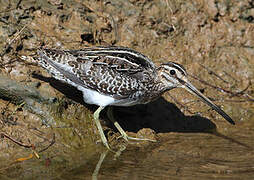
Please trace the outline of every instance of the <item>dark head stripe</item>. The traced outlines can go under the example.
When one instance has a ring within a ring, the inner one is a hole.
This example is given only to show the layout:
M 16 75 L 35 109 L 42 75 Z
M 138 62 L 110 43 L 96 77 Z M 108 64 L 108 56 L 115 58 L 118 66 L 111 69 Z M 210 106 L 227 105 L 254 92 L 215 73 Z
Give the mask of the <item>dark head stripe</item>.
M 166 65 L 172 67 L 176 69 L 180 72 L 181 72 L 181 74 L 186 76 L 187 74 L 185 68 L 181 65 L 177 63 L 173 62 L 168 62 L 161 65 Z

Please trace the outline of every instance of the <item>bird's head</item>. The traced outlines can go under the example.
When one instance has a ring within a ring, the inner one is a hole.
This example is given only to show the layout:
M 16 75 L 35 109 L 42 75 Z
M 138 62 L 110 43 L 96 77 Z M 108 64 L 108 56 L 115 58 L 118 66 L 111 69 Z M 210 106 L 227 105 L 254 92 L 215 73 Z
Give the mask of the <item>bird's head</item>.
M 205 103 L 210 106 L 210 107 L 216 111 L 226 120 L 230 123 L 233 124 L 235 124 L 233 120 L 220 108 L 216 105 L 209 99 L 206 97 L 196 88 L 189 82 L 187 77 L 187 73 L 185 69 L 182 65 L 173 62 L 169 62 L 160 65 L 157 70 L 161 81 L 168 90 L 178 87 L 184 88 L 185 89 L 191 93 L 198 97 Z
M 183 87 L 185 83 L 187 80 L 187 73 L 183 66 L 179 64 L 173 62 L 169 62 L 167 63 L 161 64 L 158 69 L 159 76 L 161 79 L 161 80 L 168 89 L 172 89 L 178 87 Z

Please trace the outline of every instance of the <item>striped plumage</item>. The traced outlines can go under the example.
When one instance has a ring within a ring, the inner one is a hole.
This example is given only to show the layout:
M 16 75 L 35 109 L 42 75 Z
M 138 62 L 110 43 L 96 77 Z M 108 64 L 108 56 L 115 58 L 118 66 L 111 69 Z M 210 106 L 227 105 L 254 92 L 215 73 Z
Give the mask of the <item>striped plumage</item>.
M 38 50 L 39 57 L 38 60 L 39 64 L 45 68 L 53 77 L 76 87 L 83 92 L 83 98 L 86 103 L 93 104 L 100 106 L 94 115 L 103 143 L 109 148 L 107 141 L 103 133 L 100 125 L 98 121 L 99 113 L 104 107 L 109 105 L 118 106 L 128 106 L 147 103 L 155 99 L 166 91 L 176 87 L 181 87 L 186 89 L 200 98 L 220 114 L 228 121 L 232 124 L 234 124 L 233 120 L 222 110 L 205 97 L 192 85 L 188 82 L 186 70 L 179 64 L 172 62 L 168 62 L 156 67 L 152 61 L 147 57 L 140 53 L 125 47 L 97 47 L 93 48 L 88 48 L 80 50 L 68 50 L 42 49 Z M 125 139 L 135 139 L 127 136 L 118 123 L 115 120 L 114 123 Z
M 66 82 L 76 87 L 82 91 L 85 88 L 92 90 L 104 95 L 114 98 L 114 102 L 109 103 L 105 103 L 102 101 L 97 103 L 86 100 L 85 101 L 90 104 L 95 104 L 103 106 L 111 105 L 126 106 L 150 102 L 152 100 L 168 89 L 160 80 L 155 66 L 152 61 L 145 56 L 137 52 L 127 48 L 117 47 L 106 48 L 100 47 L 95 48 L 89 48 L 82 50 L 65 51 L 49 49 L 42 49 L 38 51 L 40 56 L 39 63 L 55 78 Z

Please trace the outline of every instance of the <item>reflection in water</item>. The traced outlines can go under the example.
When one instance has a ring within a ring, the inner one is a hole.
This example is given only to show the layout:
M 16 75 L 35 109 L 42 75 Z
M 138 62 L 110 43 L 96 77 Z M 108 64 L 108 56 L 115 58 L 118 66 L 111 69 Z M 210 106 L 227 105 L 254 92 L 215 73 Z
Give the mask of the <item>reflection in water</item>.
M 99 171 L 104 160 L 110 150 L 108 149 L 107 149 L 101 153 L 100 158 L 92 175 L 92 180 L 97 180 L 98 178 Z M 122 145 L 124 146 L 121 146 L 117 152 L 112 152 L 114 153 L 114 157 L 113 160 L 117 160 L 118 156 L 119 158 L 121 154 L 126 148 L 126 146 Z
M 244 143 L 230 137 L 224 135 L 217 131 L 217 129 L 214 129 L 213 131 L 212 129 L 210 133 L 216 136 L 227 140 L 233 143 L 235 143 L 246 148 L 250 150 L 254 150 L 253 147 L 250 146 Z
M 107 150 L 102 152 L 100 156 L 100 158 L 92 175 L 92 180 L 97 180 L 98 178 L 99 171 L 104 160 L 109 151 L 108 148 Z

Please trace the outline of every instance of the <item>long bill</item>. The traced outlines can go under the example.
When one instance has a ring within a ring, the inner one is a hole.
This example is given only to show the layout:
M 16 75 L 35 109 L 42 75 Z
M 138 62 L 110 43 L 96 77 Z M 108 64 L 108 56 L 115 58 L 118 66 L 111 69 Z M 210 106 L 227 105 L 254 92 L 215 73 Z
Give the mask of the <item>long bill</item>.
M 190 83 L 189 82 L 185 82 L 183 86 L 184 88 L 190 92 L 198 97 L 205 103 L 210 106 L 210 107 L 216 111 L 226 120 L 233 125 L 235 125 L 235 122 L 220 108 L 216 105 L 210 100 L 206 97 Z

